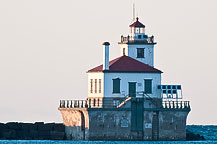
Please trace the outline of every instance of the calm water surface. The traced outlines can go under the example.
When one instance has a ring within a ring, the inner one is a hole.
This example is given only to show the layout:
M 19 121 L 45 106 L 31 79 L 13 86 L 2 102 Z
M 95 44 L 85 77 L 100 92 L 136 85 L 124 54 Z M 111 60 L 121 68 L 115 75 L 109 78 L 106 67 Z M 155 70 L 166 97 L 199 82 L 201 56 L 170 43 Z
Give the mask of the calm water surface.
M 41 140 L 0 140 L 0 144 L 217 144 L 217 141 L 59 141 Z

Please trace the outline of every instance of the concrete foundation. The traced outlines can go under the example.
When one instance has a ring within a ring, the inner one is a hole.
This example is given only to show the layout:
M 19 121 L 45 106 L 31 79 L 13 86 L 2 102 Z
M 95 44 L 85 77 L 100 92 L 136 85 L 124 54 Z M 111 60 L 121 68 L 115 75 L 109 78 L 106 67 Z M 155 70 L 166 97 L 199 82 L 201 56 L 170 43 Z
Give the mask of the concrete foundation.
M 175 107 L 174 103 L 172 104 L 166 105 L 166 107 L 158 106 L 155 104 L 149 102 L 151 100 L 134 99 L 127 101 L 124 105 L 119 108 L 111 108 L 102 107 L 98 108 L 78 107 L 60 107 L 59 109 L 61 112 L 63 118 L 63 122 L 67 128 L 65 130 L 66 134 L 66 138 L 69 140 L 186 140 L 186 119 L 190 109 L 189 105 L 177 106 Z M 141 101 L 142 100 L 142 110 L 138 106 Z M 134 110 L 133 105 L 137 108 L 135 112 Z M 136 102 L 134 105 L 132 102 Z

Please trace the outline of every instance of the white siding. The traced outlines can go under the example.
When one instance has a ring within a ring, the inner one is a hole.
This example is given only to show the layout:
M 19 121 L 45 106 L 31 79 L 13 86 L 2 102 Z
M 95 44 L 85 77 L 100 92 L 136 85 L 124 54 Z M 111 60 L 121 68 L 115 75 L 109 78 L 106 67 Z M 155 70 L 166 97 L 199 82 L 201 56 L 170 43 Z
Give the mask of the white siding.
M 125 55 L 128 56 L 128 45 L 126 44 L 120 44 L 121 49 L 120 50 L 120 56 L 123 56 L 123 50 L 125 47 Z
M 104 92 L 104 97 L 118 97 L 123 96 L 123 94 L 127 95 L 128 93 L 128 83 L 131 82 L 136 82 L 136 89 L 137 93 L 138 91 L 140 92 L 144 91 L 144 79 L 152 79 L 152 94 L 149 94 L 149 96 L 154 97 L 159 97 L 160 99 L 161 94 L 160 90 L 157 89 L 157 86 L 160 85 L 161 85 L 161 74 L 159 73 L 105 73 L 104 78 L 105 78 L 104 81 L 105 85 Z M 113 80 L 111 80 L 116 78 L 120 78 L 120 90 L 121 94 L 114 94 L 112 93 L 113 89 Z
M 147 45 L 143 44 L 145 45 L 138 44 L 132 45 L 134 44 L 127 45 L 129 44 L 120 44 L 121 50 L 121 55 L 123 55 L 123 48 L 125 48 L 125 55 L 126 55 L 139 61 L 149 65 L 153 67 L 154 65 L 154 45 Z M 137 58 L 137 48 L 144 48 L 144 58 Z

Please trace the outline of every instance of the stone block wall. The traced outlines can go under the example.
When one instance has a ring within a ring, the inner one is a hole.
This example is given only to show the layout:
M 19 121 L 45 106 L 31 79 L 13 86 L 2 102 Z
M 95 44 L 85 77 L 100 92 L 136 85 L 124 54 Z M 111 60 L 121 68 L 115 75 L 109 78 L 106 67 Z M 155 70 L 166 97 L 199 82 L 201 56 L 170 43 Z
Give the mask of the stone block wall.
M 73 108 L 69 109 L 59 109 L 62 114 L 64 123 L 66 126 L 66 136 L 68 140 L 186 140 L 186 119 L 189 112 L 184 110 L 174 109 L 166 109 L 168 110 L 160 109 L 144 109 L 143 114 L 143 127 L 142 131 L 132 130 L 131 123 L 131 117 L 132 111 L 128 108 L 117 109 L 107 108 L 93 108 L 89 109 L 83 108 Z M 157 117 L 157 121 L 153 120 L 155 114 Z M 83 113 L 84 118 L 81 117 L 82 113 Z
M 186 140 L 186 120 L 188 113 L 187 111 L 160 111 L 159 114 L 159 139 L 164 140 L 174 140 L 178 139 L 179 140 Z
M 9 122 L 5 124 L 4 123 L 0 123 L 0 139 L 10 139 L 29 140 L 62 140 L 66 139 L 65 132 L 65 127 L 63 124 L 59 123 L 46 123 L 42 122 L 30 123 L 23 123 L 13 122 Z
M 92 140 L 97 140 L 95 139 L 104 140 L 112 140 L 116 139 L 120 140 L 125 139 L 132 139 L 133 135 L 131 131 L 131 125 L 130 121 L 131 117 L 131 112 L 129 111 L 111 111 L 108 110 L 104 111 L 89 111 L 89 117 L 91 117 L 90 121 L 89 132 L 89 138 Z

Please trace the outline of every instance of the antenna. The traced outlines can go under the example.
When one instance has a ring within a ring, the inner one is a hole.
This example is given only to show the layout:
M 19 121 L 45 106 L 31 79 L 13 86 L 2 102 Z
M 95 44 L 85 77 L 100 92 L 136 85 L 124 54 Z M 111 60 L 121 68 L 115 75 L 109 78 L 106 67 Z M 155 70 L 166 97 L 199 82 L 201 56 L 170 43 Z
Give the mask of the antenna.
M 135 3 L 133 3 L 133 21 L 135 21 Z

